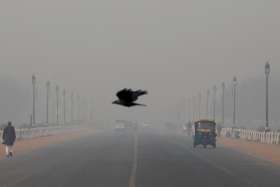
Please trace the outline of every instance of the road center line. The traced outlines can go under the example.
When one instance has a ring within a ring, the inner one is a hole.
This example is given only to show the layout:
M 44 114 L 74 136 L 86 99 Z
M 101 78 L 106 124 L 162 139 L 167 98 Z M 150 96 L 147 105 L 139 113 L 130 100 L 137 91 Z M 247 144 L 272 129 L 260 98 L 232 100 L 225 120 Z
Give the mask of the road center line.
M 132 169 L 131 174 L 129 180 L 129 187 L 135 187 L 136 185 L 136 175 L 138 163 L 138 135 L 137 130 L 134 134 L 134 146 L 133 161 Z

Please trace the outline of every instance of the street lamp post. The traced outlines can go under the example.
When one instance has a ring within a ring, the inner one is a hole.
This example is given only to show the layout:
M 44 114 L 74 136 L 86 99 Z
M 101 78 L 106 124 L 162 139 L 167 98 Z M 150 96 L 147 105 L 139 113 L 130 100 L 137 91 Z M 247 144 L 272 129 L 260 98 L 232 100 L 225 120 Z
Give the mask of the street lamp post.
M 265 65 L 265 69 L 266 83 L 266 131 L 268 130 L 269 126 L 269 82 L 270 68 L 271 70 L 270 65 L 268 61 Z
M 237 78 L 238 77 L 234 76 L 233 81 L 233 123 L 234 127 L 236 124 L 237 108 L 237 84 L 238 86 Z
M 217 89 L 216 85 L 214 86 L 213 87 L 213 119 L 215 122 L 216 118 L 216 97 Z
M 77 94 L 77 101 L 76 99 L 77 106 L 77 110 L 76 114 L 77 116 L 77 120 L 80 121 L 81 119 L 81 105 L 80 96 L 81 95 Z
M 224 126 L 225 120 L 225 84 L 223 81 L 222 86 L 222 103 L 221 101 L 222 105 L 222 123 Z
M 72 91 L 71 96 L 71 121 L 73 124 L 74 118 L 74 94 Z
M 57 126 L 59 123 L 59 87 L 57 84 L 56 89 L 56 116 Z
M 50 81 L 47 81 L 46 86 L 46 123 L 49 124 L 49 107 L 50 93 Z
M 94 105 L 95 103 L 94 103 L 94 100 L 92 101 L 92 122 L 94 120 L 95 105 Z M 191 116 L 189 116 L 190 118 L 189 118 L 189 121 L 191 121 Z M 189 103 L 190 104 L 190 103 Z M 190 106 L 191 107 L 191 106 Z M 191 108 L 190 108 L 191 109 Z M 190 113 L 189 113 L 190 114 Z
M 66 124 L 66 91 L 64 88 L 63 93 L 63 123 Z
M 199 91 L 198 98 L 198 120 L 202 119 L 201 118 L 201 104 L 202 96 L 200 92 Z
M 206 118 L 209 118 L 209 99 L 210 95 L 210 91 L 208 88 L 206 98 Z
M 193 104 L 192 102 L 193 106 L 192 112 L 193 114 L 193 123 L 196 119 L 196 99 L 194 95 L 192 98 Z
M 32 120 L 32 125 L 36 124 L 36 76 L 34 75 L 32 75 L 32 79 L 33 91 L 33 105 Z
M 192 117 L 191 116 L 191 100 L 192 99 L 188 98 L 188 121 L 190 122 Z
M 94 111 L 94 101 L 92 101 L 90 105 L 90 121 L 94 120 L 93 119 Z M 189 107 L 188 108 L 188 121 L 190 118 Z M 188 105 L 189 106 L 189 102 Z

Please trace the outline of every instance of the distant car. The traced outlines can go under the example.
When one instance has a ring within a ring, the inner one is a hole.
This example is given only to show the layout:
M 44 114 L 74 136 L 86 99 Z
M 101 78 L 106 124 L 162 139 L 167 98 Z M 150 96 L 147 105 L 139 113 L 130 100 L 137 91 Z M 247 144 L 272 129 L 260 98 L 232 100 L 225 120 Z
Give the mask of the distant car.
M 124 125 L 120 124 L 119 124 L 115 126 L 114 130 L 119 131 L 123 131 L 125 129 Z
M 149 124 L 145 124 L 144 122 L 143 127 L 149 127 L 150 125 Z

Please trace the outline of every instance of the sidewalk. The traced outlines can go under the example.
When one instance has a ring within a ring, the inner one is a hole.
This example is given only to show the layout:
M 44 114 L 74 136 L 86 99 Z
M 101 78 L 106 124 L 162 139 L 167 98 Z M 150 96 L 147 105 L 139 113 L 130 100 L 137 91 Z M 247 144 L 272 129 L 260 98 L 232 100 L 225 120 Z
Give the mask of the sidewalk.
M 264 144 L 253 142 L 237 139 L 224 138 L 220 138 L 219 137 L 218 142 L 226 147 L 228 147 L 256 157 L 262 158 L 264 159 L 280 165 L 280 145 L 266 144 Z
M 61 143 L 65 141 L 76 139 L 85 135 L 87 135 L 93 133 L 92 131 L 83 131 L 85 130 L 81 131 L 65 133 L 57 135 L 42 137 L 35 138 L 22 140 L 16 142 L 14 148 L 13 147 L 14 153 L 15 155 L 23 153 L 36 149 L 41 148 L 48 145 L 56 143 Z M 1 144 L 0 147 L 0 158 L 1 158 L 5 156 L 4 149 L 4 145 Z

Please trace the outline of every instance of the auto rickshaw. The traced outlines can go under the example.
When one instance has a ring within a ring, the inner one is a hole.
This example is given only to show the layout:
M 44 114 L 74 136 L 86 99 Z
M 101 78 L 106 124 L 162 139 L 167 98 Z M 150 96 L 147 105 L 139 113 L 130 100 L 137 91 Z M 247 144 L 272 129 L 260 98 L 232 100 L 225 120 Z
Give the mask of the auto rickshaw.
M 216 130 L 216 124 L 214 121 L 206 120 L 200 120 L 194 123 L 194 138 L 193 145 L 194 149 L 197 145 L 203 145 L 204 148 L 207 148 L 207 145 L 212 145 L 214 149 L 215 147 L 216 149 L 216 135 L 217 137 Z

